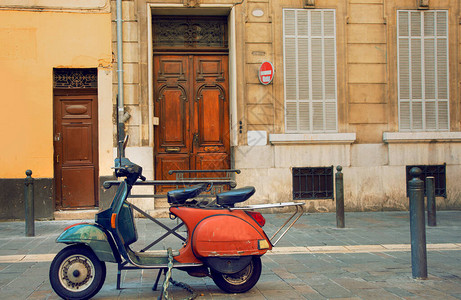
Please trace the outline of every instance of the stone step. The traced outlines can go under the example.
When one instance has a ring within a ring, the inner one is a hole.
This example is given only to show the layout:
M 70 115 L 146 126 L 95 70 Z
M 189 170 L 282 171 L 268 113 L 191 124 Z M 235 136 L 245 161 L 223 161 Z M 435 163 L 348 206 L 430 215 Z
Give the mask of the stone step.
M 155 207 L 156 211 L 158 209 L 162 209 L 169 208 L 170 206 L 170 205 L 167 200 L 168 199 L 159 198 L 161 199 L 156 199 L 155 202 Z
M 168 218 L 169 216 L 169 209 L 162 208 L 160 209 L 156 209 L 153 211 L 152 211 L 149 213 L 152 217 L 157 218 Z
M 54 214 L 54 219 L 57 220 L 94 220 L 95 216 L 95 215 L 100 210 L 94 209 L 90 210 L 67 210 L 55 211 Z

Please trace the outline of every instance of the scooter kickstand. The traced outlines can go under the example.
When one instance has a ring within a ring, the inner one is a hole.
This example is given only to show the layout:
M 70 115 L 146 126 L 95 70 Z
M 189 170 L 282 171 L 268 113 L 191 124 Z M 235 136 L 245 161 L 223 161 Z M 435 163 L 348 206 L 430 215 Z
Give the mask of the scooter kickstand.
M 162 268 L 160 269 L 159 269 L 156 280 L 153 287 L 152 288 L 153 291 L 156 291 L 157 289 L 161 274 L 163 270 L 163 274 L 166 275 L 167 268 Z

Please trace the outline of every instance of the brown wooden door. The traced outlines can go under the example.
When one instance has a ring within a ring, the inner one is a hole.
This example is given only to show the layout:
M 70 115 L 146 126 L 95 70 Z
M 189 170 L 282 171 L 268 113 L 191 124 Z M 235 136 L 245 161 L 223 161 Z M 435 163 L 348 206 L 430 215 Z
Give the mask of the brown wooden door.
M 155 167 L 156 179 L 174 179 L 174 175 L 169 175 L 168 170 L 186 170 L 193 169 L 197 170 L 226 169 L 230 168 L 229 131 L 228 75 L 228 55 L 155 55 L 154 60 L 154 102 L 155 116 L 159 117 L 159 124 L 155 130 Z
M 98 139 L 97 132 L 97 95 L 76 95 L 74 96 L 54 96 L 54 102 L 55 112 L 54 141 L 55 157 L 54 168 L 55 172 L 56 202 L 56 208 L 88 208 L 98 206 L 98 147 L 97 143 Z

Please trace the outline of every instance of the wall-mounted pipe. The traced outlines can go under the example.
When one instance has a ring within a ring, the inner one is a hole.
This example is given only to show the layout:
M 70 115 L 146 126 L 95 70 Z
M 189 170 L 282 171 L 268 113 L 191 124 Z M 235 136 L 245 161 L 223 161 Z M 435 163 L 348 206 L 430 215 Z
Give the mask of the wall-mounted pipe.
M 118 110 L 120 118 L 123 114 L 124 110 L 124 97 L 123 88 L 124 90 L 123 81 L 123 50 L 122 46 L 123 42 L 122 37 L 122 22 L 123 24 L 122 15 L 122 0 L 116 0 L 116 27 L 117 35 L 116 33 L 117 39 L 117 69 L 118 83 L 119 105 Z
M 122 15 L 122 0 L 116 0 L 116 27 L 117 49 L 117 72 L 118 84 L 117 107 L 117 131 L 118 157 L 124 157 L 123 148 L 121 145 L 123 143 L 125 135 L 124 117 L 124 90 L 123 67 L 123 47 L 122 49 L 123 41 L 122 28 L 123 24 Z

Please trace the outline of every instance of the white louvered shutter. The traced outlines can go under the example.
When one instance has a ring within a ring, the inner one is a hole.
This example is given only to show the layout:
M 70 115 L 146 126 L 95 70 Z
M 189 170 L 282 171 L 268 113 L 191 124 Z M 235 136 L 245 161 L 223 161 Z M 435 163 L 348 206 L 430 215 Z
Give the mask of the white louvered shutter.
M 401 131 L 445 131 L 449 130 L 448 59 L 448 11 L 398 11 L 398 27 L 397 31 L 398 37 L 398 89 L 399 111 L 399 126 Z
M 287 132 L 337 132 L 337 94 L 336 71 L 336 43 L 335 10 L 314 10 L 284 9 L 284 41 L 285 105 L 285 127 Z

